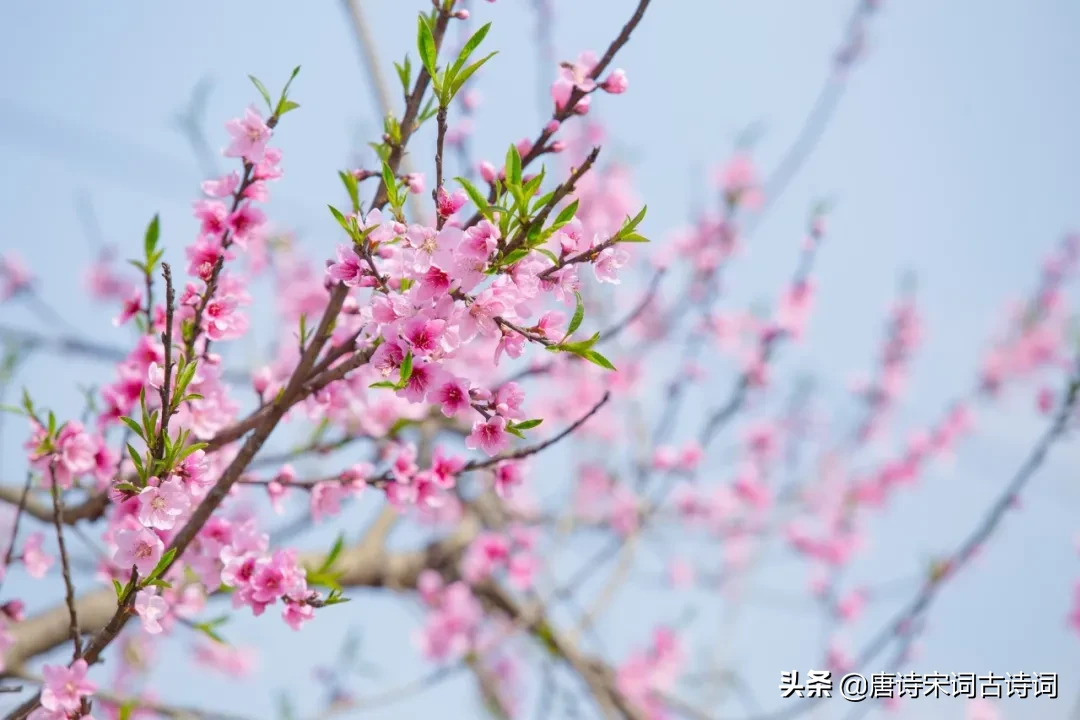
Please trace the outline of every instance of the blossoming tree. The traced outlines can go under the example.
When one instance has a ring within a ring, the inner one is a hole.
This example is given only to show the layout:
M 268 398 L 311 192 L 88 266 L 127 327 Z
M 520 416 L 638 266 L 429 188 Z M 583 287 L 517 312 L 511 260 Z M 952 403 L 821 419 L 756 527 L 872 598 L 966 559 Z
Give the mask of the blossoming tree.
M 589 107 L 628 90 L 628 75 L 613 63 L 647 13 L 650 0 L 641 0 L 605 52 L 560 64 L 549 121 L 532 137 L 508 146 L 505 157 L 449 176 L 445 153 L 462 150 L 474 104 L 469 80 L 496 55 L 485 48 L 486 24 L 451 48 L 449 29 L 471 19 L 461 2 L 439 0 L 418 18 L 416 49 L 395 67 L 402 94 L 386 116 L 373 167 L 340 171 L 344 201 L 330 205 L 315 264 L 268 234 L 269 194 L 288 162 L 273 142 L 299 107 L 302 79 L 298 68 L 277 93 L 252 77 L 260 101 L 226 124 L 234 170 L 206 181 L 194 208 L 200 232 L 185 242 L 154 215 L 124 271 L 105 258 L 91 270 L 93 292 L 119 306 L 113 324 L 132 327 L 133 343 L 115 358 L 115 378 L 95 394 L 86 418 L 63 418 L 35 402 L 33 387 L 10 409 L 28 421 L 25 483 L 0 486 L 12 514 L 4 564 L 32 579 L 59 574 L 65 591 L 52 605 L 26 607 L 14 582 L 3 586 L 0 650 L 14 718 L 222 717 L 220 713 L 161 705 L 142 681 L 148 649 L 183 631 L 201 635 L 197 661 L 226 668 L 245 662 L 223 628 L 231 613 L 246 613 L 302 631 L 311 622 L 344 622 L 361 587 L 393 592 L 422 609 L 417 645 L 430 666 L 416 682 L 365 701 L 342 689 L 326 713 L 392 700 L 437 682 L 454 669 L 471 671 L 486 709 L 498 717 L 520 716 L 524 685 L 538 686 L 542 713 L 634 718 L 713 717 L 711 708 L 679 683 L 695 672 L 681 624 L 658 616 L 639 650 L 621 658 L 607 654 L 590 629 L 622 583 L 636 544 L 664 523 L 712 538 L 723 550 L 708 558 L 666 557 L 665 587 L 738 586 L 752 571 L 765 540 L 776 536 L 811 570 L 811 592 L 840 627 L 860 616 L 872 593 L 846 576 L 869 514 L 972 432 L 973 400 L 995 398 L 1008 386 L 1033 383 L 1048 430 L 983 520 L 956 551 L 933 562 L 902 613 L 856 655 L 828 644 L 821 664 L 841 672 L 882 661 L 903 665 L 937 598 L 993 533 L 1054 444 L 1074 423 L 1079 379 L 1069 345 L 1064 290 L 1080 256 L 1080 240 L 1070 235 L 1046 262 L 1034 293 L 992 346 L 974 387 L 894 458 L 868 465 L 855 460 L 894 412 L 921 329 L 913 288 L 904 287 L 887 322 L 879 367 L 857 391 L 861 414 L 853 427 L 827 437 L 810 481 L 785 481 L 784 468 L 809 430 L 807 394 L 797 387 L 779 414 L 762 399 L 788 396 L 770 368 L 783 346 L 800 341 L 814 300 L 813 265 L 826 236 L 827 205 L 812 208 L 789 281 L 768 313 L 720 310 L 721 282 L 747 230 L 785 183 L 783 173 L 763 183 L 747 149 L 732 155 L 716 176 L 721 205 L 651 253 L 643 253 L 645 207 L 634 199 L 624 170 L 603 164 Z M 253 373 L 230 371 L 224 354 L 248 332 L 253 277 L 272 278 L 280 339 Z M 569 536 L 599 532 L 603 540 L 569 572 L 553 573 L 544 556 Z M 861 1 L 835 65 L 839 74 L 852 68 L 877 1 Z M 435 128 L 433 178 L 408 166 L 410 139 L 423 127 Z M 34 296 L 32 272 L 7 255 L 2 266 L 4 299 Z M 291 540 L 312 525 L 336 525 L 343 531 L 333 546 L 299 551 Z M 718 437 L 738 428 L 733 474 L 709 472 Z M 701 366 L 722 354 L 739 363 L 731 387 L 701 381 Z M 601 448 L 535 472 L 550 447 Z M 90 535 L 105 550 L 86 569 L 70 546 Z M 613 560 L 617 568 L 583 608 L 578 591 Z M 647 377 L 644 359 L 661 346 L 678 358 Z M 114 349 L 67 339 L 65 351 L 110 358 Z M 648 385 L 663 391 L 645 423 L 635 411 Z M 404 526 L 416 540 L 406 550 L 390 547 L 389 534 Z M 362 524 L 355 506 L 374 497 L 380 510 Z M 273 516 L 302 507 L 301 522 L 281 528 Z M 579 702 L 555 697 L 559 684 L 583 688 Z M 768 717 L 793 717 L 816 707 L 807 700 Z M 183 245 L 185 267 L 164 262 L 173 243 Z M 332 470 L 309 476 L 296 469 L 313 458 Z M 650 279 L 616 288 L 631 269 L 643 268 Z M 700 417 L 690 417 L 690 392 L 706 399 Z M 543 504 L 532 499 L 551 486 L 559 493 Z M 108 658 L 112 677 L 93 669 Z

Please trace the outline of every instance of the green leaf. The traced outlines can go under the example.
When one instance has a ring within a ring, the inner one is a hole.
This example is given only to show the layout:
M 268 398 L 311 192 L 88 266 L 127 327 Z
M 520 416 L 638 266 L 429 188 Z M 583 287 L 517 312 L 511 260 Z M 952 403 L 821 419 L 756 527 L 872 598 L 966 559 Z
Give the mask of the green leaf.
M 459 53 L 454 70 L 455 74 L 467 61 L 472 52 L 478 47 L 486 36 L 491 27 L 491 23 L 487 23 L 478 29 L 470 38 Z
M 617 241 L 619 243 L 646 243 L 650 242 L 648 239 L 636 233 L 631 233 L 624 236 L 620 236 Z
M 540 641 L 543 647 L 552 655 L 558 657 L 560 653 L 552 631 L 549 625 L 545 621 L 541 621 L 535 628 L 535 632 L 536 636 Z
M 453 98 L 459 91 L 463 85 L 477 70 L 499 52 L 495 51 L 468 67 L 459 74 L 455 74 L 450 87 L 449 98 Z
M 436 71 L 437 49 L 431 28 L 425 15 L 420 14 L 418 22 L 418 34 L 417 45 L 419 54 L 422 62 L 429 75 L 434 80 L 436 76 Z
M 284 100 L 279 106 L 276 114 L 279 118 L 285 114 L 300 107 L 298 103 L 288 100 Z
M 639 223 L 642 221 L 646 214 L 647 206 L 643 206 L 642 210 L 632 219 L 628 218 L 627 221 L 615 236 L 616 239 L 620 239 L 633 233 Z
M 286 83 L 283 89 L 281 97 L 281 102 L 279 102 L 279 106 L 285 99 L 292 83 L 295 79 L 300 71 L 301 66 L 296 66 L 293 70 L 288 81 Z
M 116 592 L 118 603 L 122 600 L 124 592 L 124 588 L 118 580 L 114 579 L 112 581 L 115 592 Z
M 576 198 L 572 203 L 563 209 L 556 218 L 553 224 L 553 228 L 557 229 L 564 226 L 573 220 L 579 205 L 579 202 Z
M 253 75 L 247 75 L 251 81 L 264 99 L 267 105 L 269 111 L 273 112 L 273 104 L 270 95 L 268 91 L 261 81 L 260 81 Z
M 146 479 L 146 475 L 141 455 L 129 442 L 127 448 L 129 454 L 141 479 Z
M 524 190 L 525 196 L 532 197 L 538 190 L 543 181 L 546 172 L 546 168 L 542 166 L 541 172 L 534 177 L 525 185 Z
M 349 221 L 346 218 L 339 210 L 329 204 L 328 207 L 340 226 L 353 237 L 354 232 Z
M 511 145 L 506 156 L 506 172 L 508 185 L 515 185 L 520 186 L 521 182 L 521 159 L 516 145 Z
M 580 356 L 608 370 L 616 371 L 616 367 L 604 356 L 595 350 L 588 350 Z
M 526 257 L 530 251 L 528 248 L 520 248 L 513 251 L 499 261 L 496 267 L 503 267 L 513 265 Z M 497 270 L 493 268 L 492 273 L 493 273 Z
M 490 206 L 487 200 L 470 181 L 462 177 L 454 178 L 463 188 L 470 199 L 480 212 L 486 216 L 486 212 Z
M 580 326 L 584 318 L 585 310 L 583 299 L 580 293 L 575 291 L 576 305 L 575 312 L 568 327 L 566 335 L 564 339 L 569 338 Z
M 169 566 L 176 554 L 176 548 L 170 548 L 162 557 L 153 570 L 144 582 L 144 584 L 151 582 L 163 574 Z
M 411 63 L 407 54 L 403 64 L 401 65 L 395 62 L 394 66 L 396 70 L 405 95 L 409 95 L 411 80 Z
M 598 332 L 586 340 L 567 344 L 561 344 L 559 347 L 565 351 L 571 352 L 576 354 L 580 354 L 585 351 L 590 350 L 599 340 L 600 336 Z
M 557 265 L 559 261 L 557 257 L 551 251 L 544 248 L 534 248 L 535 251 L 541 253 L 547 257 L 552 260 L 553 263 Z
M 159 216 L 155 214 L 148 226 L 145 232 L 144 239 L 144 244 L 145 254 L 149 264 L 150 259 L 155 253 L 160 234 L 160 223 Z
M 143 434 L 143 430 L 135 420 L 126 416 L 120 418 L 123 423 L 129 428 L 141 439 L 145 440 Z
M 344 541 L 345 543 L 344 532 L 338 535 L 334 544 L 318 571 L 318 573 L 325 573 L 329 572 L 335 562 L 340 555 L 344 548 Z
M 412 375 L 413 367 L 413 357 L 410 349 L 406 354 L 400 367 L 400 378 L 396 388 L 400 389 L 404 388 L 407 384 Z
M 212 640 L 223 645 L 227 645 L 228 643 L 221 635 L 217 633 L 209 623 L 194 623 L 192 628 L 201 632 L 208 636 Z
M 396 180 L 393 172 L 388 163 L 383 162 L 382 179 L 385 186 L 388 198 L 394 208 L 399 208 L 402 204 L 398 196 L 398 189 Z
M 531 419 L 522 422 L 513 424 L 514 428 L 518 430 L 525 430 L 532 429 L 540 425 L 544 421 L 541 419 Z
M 381 381 L 369 385 L 369 389 L 384 388 L 397 389 L 397 384 L 392 382 L 386 381 Z

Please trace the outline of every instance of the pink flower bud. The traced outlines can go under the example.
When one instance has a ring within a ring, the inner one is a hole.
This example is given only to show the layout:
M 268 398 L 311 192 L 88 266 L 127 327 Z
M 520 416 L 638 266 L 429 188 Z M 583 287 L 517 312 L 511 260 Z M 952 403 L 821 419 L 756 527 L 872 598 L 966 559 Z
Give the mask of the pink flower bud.
M 628 80 L 624 71 L 620 68 L 613 71 L 605 80 L 601 86 L 605 91 L 611 94 L 622 94 L 628 89 Z
M 462 9 L 454 12 L 454 17 L 461 20 L 467 20 L 469 17 L 469 11 L 466 9 Z
M 559 153 L 565 150 L 565 143 L 562 141 L 555 141 L 549 146 L 550 152 L 555 153 Z
M 481 177 L 490 184 L 495 181 L 497 174 L 495 167 L 489 161 L 481 161 L 478 167 Z
M 252 381 L 254 390 L 257 394 L 262 395 L 267 391 L 271 382 L 271 370 L 267 367 L 263 367 L 254 373 Z
M 549 134 L 553 134 L 557 132 L 561 127 L 561 123 L 557 120 L 552 119 L 545 127 L 545 132 Z
M 2 606 L 0 606 L 0 611 L 14 622 L 21 622 L 24 618 L 24 603 L 20 600 L 16 599 L 7 602 Z
M 414 194 L 419 194 L 424 191 L 425 183 L 424 175 L 421 173 L 410 173 L 403 178 L 410 191 Z

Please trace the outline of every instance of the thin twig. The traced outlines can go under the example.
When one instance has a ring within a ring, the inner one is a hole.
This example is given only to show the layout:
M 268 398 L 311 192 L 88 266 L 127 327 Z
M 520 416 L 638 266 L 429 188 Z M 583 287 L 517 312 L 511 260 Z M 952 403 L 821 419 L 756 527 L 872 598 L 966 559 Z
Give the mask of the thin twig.
M 73 661 L 78 660 L 82 655 L 83 648 L 75 602 L 76 603 L 69 558 L 67 551 L 61 519 L 61 503 L 58 486 L 55 476 L 55 459 L 50 465 L 51 493 L 53 501 L 53 519 L 58 541 L 60 559 L 65 587 L 65 601 L 69 610 L 70 633 L 74 648 Z

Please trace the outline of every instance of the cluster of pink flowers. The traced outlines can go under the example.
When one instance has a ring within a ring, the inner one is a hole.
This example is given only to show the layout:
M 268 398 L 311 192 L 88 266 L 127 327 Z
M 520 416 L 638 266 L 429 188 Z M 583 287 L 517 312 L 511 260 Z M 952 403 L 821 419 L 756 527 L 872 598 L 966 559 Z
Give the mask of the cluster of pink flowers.
M 921 339 L 922 327 L 912 293 L 905 293 L 893 308 L 889 329 L 881 356 L 881 365 L 877 379 L 868 383 L 857 383 L 856 391 L 865 399 L 867 407 L 866 416 L 858 431 L 860 441 L 865 441 L 874 436 L 884 421 L 889 409 L 893 407 L 903 390 L 911 357 Z
M 481 532 L 470 545 L 461 562 L 461 572 L 464 579 L 471 584 L 479 583 L 493 576 L 498 572 L 505 571 L 511 585 L 520 590 L 526 590 L 532 587 L 539 564 L 536 554 L 537 534 L 535 529 L 515 525 L 504 532 Z
M 42 444 L 48 433 L 47 429 L 35 420 L 31 420 L 32 434 L 25 446 L 28 451 L 31 466 L 39 470 L 45 484 L 48 488 L 54 480 L 63 489 L 70 489 L 78 478 L 91 475 L 98 489 L 107 487 L 116 471 L 118 457 L 106 444 L 103 436 L 89 433 L 79 421 L 71 421 L 60 428 L 50 449 L 42 451 Z
M 658 627 L 653 634 L 652 645 L 648 651 L 636 651 L 617 669 L 616 682 L 619 691 L 650 720 L 664 720 L 672 716 L 670 708 L 663 695 L 674 688 L 685 660 L 685 652 L 674 630 L 669 627 Z
M 421 599 L 428 609 L 427 620 L 417 639 L 424 656 L 431 661 L 440 662 L 458 659 L 475 648 L 484 614 L 479 602 L 467 584 L 460 582 L 445 584 L 441 576 L 434 570 L 425 570 L 420 575 L 417 585 Z

